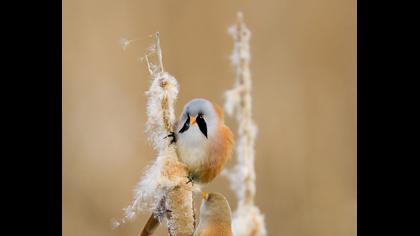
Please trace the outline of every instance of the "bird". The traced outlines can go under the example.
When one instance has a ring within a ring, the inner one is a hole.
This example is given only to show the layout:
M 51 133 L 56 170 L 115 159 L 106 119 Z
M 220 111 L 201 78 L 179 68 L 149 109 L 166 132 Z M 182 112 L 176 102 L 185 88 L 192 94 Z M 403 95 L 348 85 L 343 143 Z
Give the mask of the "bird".
M 216 192 L 208 193 L 202 192 L 203 200 L 200 209 L 200 214 L 199 223 L 193 235 L 194 236 L 231 236 L 233 235 L 231 227 L 231 210 L 228 202 L 225 197 L 221 194 Z
M 188 102 L 184 107 L 179 119 L 174 123 L 173 127 L 174 131 L 165 137 L 172 137 L 170 144 L 175 144 L 177 154 L 180 162 L 184 163 L 188 170 L 187 183 L 207 184 L 220 174 L 221 170 L 232 157 L 234 141 L 233 133 L 229 127 L 225 125 L 223 109 L 217 104 L 203 98 L 195 98 Z M 159 223 L 158 219 L 152 214 L 141 232 L 141 236 L 151 235 L 154 231 Z
M 204 184 L 208 183 L 214 179 L 221 171 L 227 162 L 231 159 L 234 142 L 233 134 L 229 127 L 224 124 L 224 113 L 222 108 L 218 105 L 202 98 L 191 99 L 184 107 L 183 111 L 175 126 L 175 140 L 177 153 L 180 161 L 186 165 L 189 173 L 188 178 L 189 182 Z

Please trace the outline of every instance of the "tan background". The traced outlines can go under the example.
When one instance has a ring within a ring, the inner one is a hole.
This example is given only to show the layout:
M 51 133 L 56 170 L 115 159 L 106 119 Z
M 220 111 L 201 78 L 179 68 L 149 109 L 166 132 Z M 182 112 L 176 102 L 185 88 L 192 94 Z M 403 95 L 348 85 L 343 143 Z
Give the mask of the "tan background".
M 232 48 L 232 41 L 226 32 L 229 25 L 234 22 L 236 10 L 242 10 L 252 33 L 252 60 L 254 117 L 259 129 L 256 152 L 257 190 L 256 202 L 266 216 L 269 235 L 348 236 L 356 234 L 356 0 L 211 1 L 193 0 L 63 0 L 63 222 L 63 235 L 136 235 L 145 222 L 146 214 L 112 232 L 110 225 L 111 219 L 121 217 L 123 208 L 131 201 L 133 189 L 146 165 L 155 157 L 144 136 L 146 91 L 149 85 L 146 64 L 137 61 L 151 41 L 146 36 L 160 30 L 165 68 L 179 80 L 181 90 L 177 106 L 177 115 L 186 102 L 195 97 L 204 97 L 223 104 L 223 92 L 232 86 L 234 80 L 228 57 Z M 234 210 L 237 202 L 225 178 L 220 177 L 205 189 L 225 193 Z M 118 42 L 121 37 L 142 38 L 123 52 Z M 231 118 L 226 121 L 234 130 L 237 126 Z M 160 227 L 156 235 L 166 235 L 164 227 Z

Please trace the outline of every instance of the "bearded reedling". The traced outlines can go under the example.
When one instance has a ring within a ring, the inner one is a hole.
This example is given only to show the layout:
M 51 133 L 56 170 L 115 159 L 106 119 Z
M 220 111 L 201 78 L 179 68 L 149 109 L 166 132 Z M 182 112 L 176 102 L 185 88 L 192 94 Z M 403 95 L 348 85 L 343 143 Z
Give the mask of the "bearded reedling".
M 203 200 L 200 209 L 200 220 L 199 224 L 196 229 L 193 236 L 216 236 L 214 235 L 223 236 L 232 236 L 231 223 L 231 210 L 228 202 L 222 194 L 218 193 L 208 193 L 203 192 L 202 194 Z
M 231 157 L 234 143 L 233 135 L 229 127 L 224 124 L 224 113 L 220 106 L 205 99 L 199 98 L 192 100 L 185 105 L 182 113 L 179 119 L 175 124 L 175 132 L 169 135 L 172 139 L 171 143 L 175 144 L 179 160 L 187 166 L 189 175 L 187 177 L 189 182 L 201 184 L 205 184 L 211 182 L 221 171 L 224 166 Z M 152 214 L 142 231 L 140 235 L 143 236 L 152 235 L 159 223 L 158 219 Z

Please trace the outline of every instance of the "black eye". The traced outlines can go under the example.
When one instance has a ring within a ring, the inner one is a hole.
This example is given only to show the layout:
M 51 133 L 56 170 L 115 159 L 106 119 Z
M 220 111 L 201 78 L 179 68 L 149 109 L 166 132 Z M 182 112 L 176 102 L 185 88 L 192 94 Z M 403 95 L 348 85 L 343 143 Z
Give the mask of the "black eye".
M 187 114 L 187 119 L 183 126 L 179 132 L 180 133 L 182 133 L 189 129 L 190 119 L 190 117 L 188 113 Z
M 206 123 L 203 117 L 202 118 L 202 114 L 199 114 L 196 119 L 196 121 L 199 127 L 200 131 L 204 134 L 206 138 L 208 138 L 207 135 L 207 128 Z

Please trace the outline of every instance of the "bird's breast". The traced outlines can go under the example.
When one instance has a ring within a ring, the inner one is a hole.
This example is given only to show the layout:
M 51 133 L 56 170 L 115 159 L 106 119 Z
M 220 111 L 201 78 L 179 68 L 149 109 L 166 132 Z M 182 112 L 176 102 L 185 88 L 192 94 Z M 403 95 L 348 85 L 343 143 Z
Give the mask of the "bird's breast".
M 190 147 L 186 147 L 181 145 L 178 148 L 178 153 L 179 157 L 183 163 L 185 163 L 190 170 L 193 171 L 202 167 L 206 161 L 208 157 L 208 152 L 205 147 L 201 146 Z
M 186 164 L 190 171 L 193 171 L 202 167 L 206 162 L 209 156 L 209 142 L 199 130 L 194 130 L 198 127 L 195 125 L 190 128 L 189 132 L 178 134 L 177 141 L 177 149 L 178 155 L 181 161 Z

